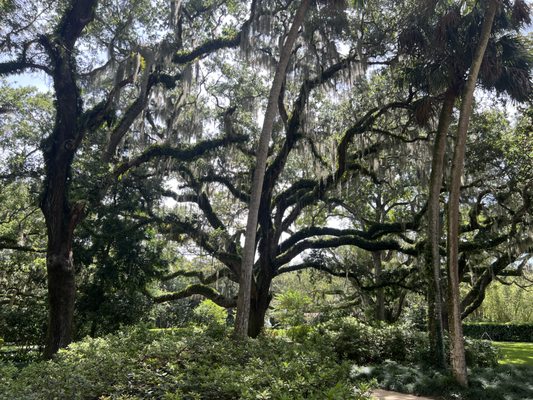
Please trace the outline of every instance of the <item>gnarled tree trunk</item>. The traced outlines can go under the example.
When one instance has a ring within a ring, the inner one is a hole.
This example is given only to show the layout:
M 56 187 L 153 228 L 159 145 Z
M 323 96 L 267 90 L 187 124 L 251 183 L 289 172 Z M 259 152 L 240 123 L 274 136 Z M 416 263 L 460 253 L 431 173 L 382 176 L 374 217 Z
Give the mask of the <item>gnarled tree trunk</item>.
M 59 22 L 54 35 L 41 37 L 41 42 L 51 62 L 51 72 L 54 82 L 56 113 L 54 129 L 50 137 L 42 143 L 46 172 L 40 206 L 45 218 L 48 238 L 47 247 L 47 268 L 49 311 L 48 327 L 44 357 L 49 358 L 61 348 L 71 343 L 74 306 L 76 288 L 72 249 L 74 230 L 83 216 L 83 204 L 71 204 L 68 197 L 68 189 L 72 162 L 83 136 L 82 117 L 83 113 L 79 88 L 76 81 L 76 64 L 74 47 L 84 28 L 93 19 L 97 0 L 73 0 Z

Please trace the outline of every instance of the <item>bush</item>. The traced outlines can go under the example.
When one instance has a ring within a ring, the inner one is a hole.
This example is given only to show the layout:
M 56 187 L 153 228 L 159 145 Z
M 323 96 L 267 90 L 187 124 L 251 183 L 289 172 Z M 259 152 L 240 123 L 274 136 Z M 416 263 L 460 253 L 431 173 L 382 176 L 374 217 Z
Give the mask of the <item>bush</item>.
M 288 290 L 283 293 L 276 295 L 274 299 L 274 308 L 272 315 L 276 321 L 278 321 L 282 326 L 287 327 L 302 325 L 305 321 L 305 313 L 311 304 L 311 298 L 302 292 L 294 290 Z
M 364 324 L 353 317 L 338 318 L 319 325 L 316 329 L 316 335 L 326 342 L 330 341 L 338 357 L 354 361 L 358 364 L 362 365 L 382 362 L 388 359 L 403 362 L 415 362 L 427 359 L 428 349 L 428 341 L 426 335 L 405 325 L 384 325 L 372 326 Z
M 201 302 L 194 310 L 194 319 L 199 325 L 208 329 L 211 335 L 218 336 L 223 336 L 226 330 L 227 310 L 208 299 Z
M 468 323 L 463 326 L 464 335 L 467 336 L 478 339 L 486 339 L 496 341 L 519 342 L 533 342 L 533 324 L 514 324 L 492 323 Z
M 368 325 L 352 317 L 344 317 L 331 320 L 314 327 L 310 327 L 305 325 L 291 328 L 286 331 L 286 335 L 292 340 L 300 342 L 310 341 L 317 342 L 323 342 L 332 346 L 334 351 L 340 359 L 346 359 L 354 362 L 359 365 L 375 364 L 390 360 L 402 363 L 419 363 L 432 364 L 429 355 L 429 346 L 427 334 L 404 324 L 389 325 L 381 324 L 374 326 Z M 498 348 L 486 340 L 466 339 L 465 344 L 466 359 L 468 366 L 496 366 L 500 357 L 500 352 Z
M 0 399 L 104 399 L 108 400 L 159 399 L 175 400 L 180 399 L 255 399 L 354 399 L 358 400 L 369 399 L 369 385 L 354 383 L 349 378 L 349 366 L 345 363 L 338 363 L 329 348 L 292 343 L 282 338 L 272 338 L 262 337 L 238 343 L 227 337 L 215 338 L 199 328 L 175 331 L 151 331 L 141 328 L 132 330 L 96 339 L 86 339 L 70 346 L 68 350 L 60 351 L 54 360 L 46 362 L 37 362 L 19 371 L 8 365 L 0 365 Z
M 498 365 L 498 362 L 501 357 L 501 353 L 499 349 L 489 341 L 467 338 L 465 338 L 465 354 L 467 365 L 473 367 L 473 366 L 482 367 L 493 367 Z

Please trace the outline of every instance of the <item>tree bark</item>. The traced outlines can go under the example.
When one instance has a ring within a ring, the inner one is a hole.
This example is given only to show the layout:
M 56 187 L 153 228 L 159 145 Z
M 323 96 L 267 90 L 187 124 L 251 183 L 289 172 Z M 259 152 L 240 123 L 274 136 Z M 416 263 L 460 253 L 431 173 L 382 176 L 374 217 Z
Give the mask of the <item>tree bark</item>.
M 255 257 L 256 236 L 258 216 L 266 167 L 269 143 L 271 138 L 273 125 L 277 110 L 279 96 L 292 50 L 298 35 L 298 31 L 303 22 L 310 0 L 302 0 L 295 15 L 293 22 L 281 51 L 280 57 L 271 88 L 266 109 L 257 152 L 256 166 L 254 171 L 245 238 L 245 244 L 242 262 L 235 328 L 235 337 L 245 338 L 248 333 L 253 266 Z
M 55 128 L 51 138 L 52 144 L 43 150 L 45 160 L 46 172 L 43 194 L 41 200 L 41 209 L 45 218 L 48 239 L 46 264 L 47 270 L 49 309 L 48 329 L 44 355 L 48 359 L 61 348 L 67 346 L 71 340 L 75 295 L 75 274 L 72 251 L 73 233 L 83 214 L 83 204 L 71 205 L 68 196 L 68 184 L 72 161 L 82 135 L 77 128 L 77 119 L 80 114 L 79 105 L 78 90 L 74 80 L 72 70 L 67 73 L 63 70 L 55 76 L 56 100 L 57 107 Z
M 472 110 L 473 96 L 478 75 L 491 32 L 495 15 L 499 5 L 499 0 L 491 0 L 486 10 L 479 40 L 468 76 L 462 99 L 460 113 L 453 158 L 448 209 L 448 264 L 449 296 L 449 318 L 451 341 L 451 361 L 453 374 L 459 384 L 466 387 L 468 384 L 461 316 L 461 306 L 459 288 L 459 268 L 458 264 L 459 250 L 459 233 L 460 215 L 459 211 L 461 178 L 463 173 L 467 131 Z
M 377 288 L 375 307 L 375 317 L 377 321 L 385 321 L 385 291 L 384 287 Z M 375 283 L 379 286 L 382 280 L 382 251 L 374 251 L 372 254 L 372 258 L 374 269 Z M 375 199 L 375 207 L 376 221 L 383 224 L 385 216 L 385 205 L 383 204 L 381 191 L 379 191 Z
M 457 96 L 452 89 L 446 91 L 439 119 L 433 150 L 432 167 L 431 171 L 428 204 L 428 224 L 429 258 L 428 284 L 428 325 L 430 341 L 430 350 L 437 367 L 446 368 L 446 361 L 444 341 L 444 328 L 442 306 L 441 261 L 439 248 L 441 235 L 440 216 L 440 193 L 442 185 L 446 147 L 446 139 L 450 124 L 455 100 Z
M 57 252 L 49 252 L 47 255 L 47 270 L 48 290 L 49 312 L 48 325 L 44 355 L 46 359 L 51 358 L 59 349 L 68 346 L 72 339 L 72 330 L 76 288 L 72 252 L 69 246 L 61 246 L 64 247 Z
M 254 338 L 258 336 L 261 332 L 264 327 L 265 314 L 270 304 L 271 299 L 270 290 L 270 284 L 271 280 L 264 283 L 261 288 L 257 291 L 256 297 L 251 299 L 248 329 L 248 336 Z
M 42 147 L 46 171 L 40 205 L 45 219 L 48 240 L 46 257 L 49 307 L 48 327 L 44 354 L 45 358 L 51 358 L 60 348 L 65 347 L 71 342 L 75 295 L 75 272 L 72 253 L 73 233 L 84 213 L 83 203 L 73 204 L 69 201 L 69 185 L 72 162 L 83 137 L 84 129 L 80 119 L 83 114 L 80 92 L 76 81 L 77 73 L 74 46 L 87 24 L 93 21 L 97 0 L 73 0 L 60 20 L 55 34 L 41 37 L 41 43 L 46 51 L 52 66 L 51 70 L 54 82 L 56 115 L 52 134 L 43 142 Z
M 385 321 L 385 291 L 384 287 L 380 287 L 377 291 L 376 296 L 375 313 L 375 317 L 377 321 Z M 382 251 L 375 251 L 377 252 L 372 252 L 372 256 L 374 267 L 375 281 L 378 286 L 381 282 L 382 278 Z

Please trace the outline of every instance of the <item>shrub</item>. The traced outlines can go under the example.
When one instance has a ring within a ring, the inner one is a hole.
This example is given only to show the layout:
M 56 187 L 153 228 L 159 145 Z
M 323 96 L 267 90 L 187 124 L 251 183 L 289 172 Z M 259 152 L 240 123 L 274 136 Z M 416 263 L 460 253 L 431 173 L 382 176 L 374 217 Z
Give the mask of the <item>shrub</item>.
M 195 327 L 188 330 L 152 331 L 142 328 L 139 328 L 96 339 L 87 338 L 70 346 L 68 350 L 60 351 L 54 360 L 35 363 L 19 371 L 8 365 L 0 365 L 0 399 L 24 400 L 59 399 L 104 399 L 108 400 L 159 399 L 175 400 L 180 399 L 280 399 L 353 399 L 360 400 L 369 398 L 368 385 L 355 383 L 349 379 L 349 367 L 347 363 L 338 363 L 330 349 L 322 346 L 310 346 L 289 342 L 282 338 L 263 337 L 237 342 L 227 337 L 215 338 L 205 331 Z
M 371 326 L 363 323 L 352 317 L 344 317 L 339 319 L 335 319 L 322 324 L 317 327 L 315 336 L 320 336 L 322 340 L 331 342 L 334 350 L 339 357 L 348 359 L 362 365 L 382 362 L 388 359 L 403 362 L 414 362 L 427 358 L 428 341 L 426 335 L 405 325 L 387 325 Z
M 480 339 L 487 339 L 495 341 L 522 342 L 533 342 L 533 324 L 515 324 L 493 323 L 466 323 L 463 327 L 465 336 Z
M 286 327 L 302 325 L 305 321 L 305 314 L 311 303 L 311 298 L 302 292 L 294 290 L 288 290 L 283 293 L 276 295 L 274 299 L 274 308 L 272 315 L 281 325 Z
M 468 366 L 489 367 L 493 367 L 498 365 L 498 361 L 501 357 L 501 353 L 499 349 L 489 341 L 467 338 L 465 338 L 465 353 L 466 361 Z
M 226 325 L 227 313 L 226 309 L 214 303 L 213 301 L 206 299 L 201 302 L 194 310 L 194 318 L 199 325 L 206 327 L 213 336 L 223 336 L 226 330 Z
M 307 326 L 295 327 L 287 330 L 287 335 L 290 339 L 302 342 L 309 340 L 316 342 L 321 341 L 331 344 L 335 352 L 340 359 L 347 359 L 361 365 L 381 363 L 387 360 L 391 360 L 402 363 L 421 363 L 430 364 L 428 335 L 404 324 L 387 325 L 383 324 L 372 326 L 364 323 L 353 317 L 342 317 L 320 324 L 312 329 Z M 494 366 L 498 364 L 500 353 L 497 347 L 485 340 L 467 339 L 465 343 L 466 358 L 469 366 Z

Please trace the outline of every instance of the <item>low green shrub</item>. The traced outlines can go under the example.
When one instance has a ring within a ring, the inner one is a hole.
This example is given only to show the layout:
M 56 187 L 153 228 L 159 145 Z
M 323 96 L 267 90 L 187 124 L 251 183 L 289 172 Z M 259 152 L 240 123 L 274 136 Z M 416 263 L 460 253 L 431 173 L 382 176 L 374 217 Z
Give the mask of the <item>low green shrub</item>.
M 470 337 L 480 339 L 486 339 L 495 341 L 518 342 L 533 342 L 533 324 L 522 324 L 500 323 L 466 323 L 463 327 L 464 335 Z
M 473 366 L 482 367 L 493 367 L 498 365 L 498 362 L 502 356 L 501 352 L 498 347 L 493 344 L 489 341 L 469 338 L 465 338 L 465 354 L 467 365 L 473 367 Z
M 375 364 L 390 360 L 402 363 L 422 363 L 431 364 L 427 334 L 404 324 L 397 324 L 393 325 L 381 324 L 373 326 L 364 323 L 353 317 L 341 317 L 313 326 L 304 325 L 292 327 L 286 330 L 286 336 L 292 340 L 302 343 L 307 341 L 328 343 L 340 359 L 347 359 L 360 365 Z M 496 366 L 501 356 L 499 349 L 488 341 L 467 338 L 465 342 L 466 359 L 469 366 Z
M 128 400 L 139 399 L 221 399 L 277 399 L 281 400 L 298 399 L 369 399 L 369 386 L 350 380 L 349 375 L 350 366 L 345 362 L 338 362 L 330 349 L 321 345 L 313 346 L 294 343 L 282 338 L 263 337 L 237 342 L 227 336 L 212 337 L 207 329 L 192 328 L 188 331 L 151 331 L 142 327 L 96 339 L 88 339 L 72 344 L 68 350 L 60 351 L 53 361 L 37 362 L 19 370 L 10 365 L 0 365 L 0 400 L 83 399 Z
M 208 299 L 204 299 L 193 311 L 195 322 L 209 331 L 208 333 L 212 336 L 222 337 L 225 333 L 226 329 L 226 325 L 227 313 L 226 309 L 216 304 L 212 301 Z
M 371 326 L 363 323 L 353 317 L 344 317 L 325 322 L 317 326 L 311 336 L 318 337 L 322 340 L 331 343 L 335 352 L 340 358 L 350 360 L 362 365 L 382 362 L 388 359 L 403 362 L 417 362 L 428 358 L 428 344 L 427 335 L 404 325 L 385 325 Z
M 312 302 L 310 297 L 308 295 L 297 290 L 289 290 L 276 295 L 273 301 L 273 306 L 272 316 L 281 326 L 286 327 L 296 326 L 304 324 L 305 320 L 305 314 Z

